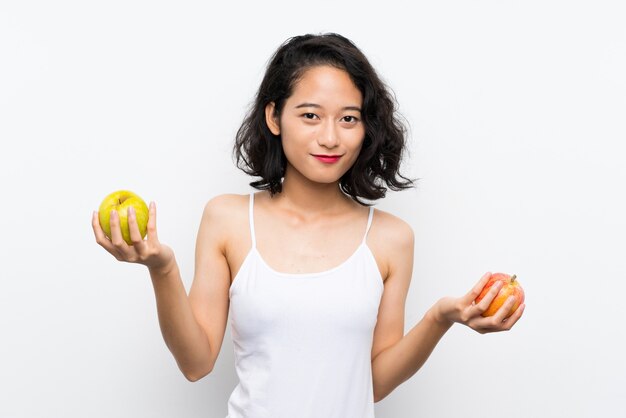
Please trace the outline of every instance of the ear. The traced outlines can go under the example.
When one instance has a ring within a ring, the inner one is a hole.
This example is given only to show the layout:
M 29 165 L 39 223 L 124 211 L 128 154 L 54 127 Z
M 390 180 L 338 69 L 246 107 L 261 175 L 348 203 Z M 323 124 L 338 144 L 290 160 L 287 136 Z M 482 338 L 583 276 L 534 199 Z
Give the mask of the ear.
M 271 132 L 276 136 L 280 135 L 280 126 L 277 120 L 275 113 L 275 102 L 271 102 L 266 105 L 265 110 L 266 123 Z

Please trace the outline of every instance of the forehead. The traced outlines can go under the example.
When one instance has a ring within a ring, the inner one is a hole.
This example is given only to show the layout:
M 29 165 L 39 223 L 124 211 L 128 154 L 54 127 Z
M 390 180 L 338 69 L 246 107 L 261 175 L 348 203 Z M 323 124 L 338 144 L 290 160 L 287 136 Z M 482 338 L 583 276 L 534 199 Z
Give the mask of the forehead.
M 323 65 L 325 66 L 316 66 L 306 70 L 295 84 L 292 94 L 288 101 L 298 101 L 305 100 L 320 104 L 330 104 L 334 103 L 342 105 L 356 105 L 360 106 L 362 102 L 362 95 L 346 71 L 334 67 Z

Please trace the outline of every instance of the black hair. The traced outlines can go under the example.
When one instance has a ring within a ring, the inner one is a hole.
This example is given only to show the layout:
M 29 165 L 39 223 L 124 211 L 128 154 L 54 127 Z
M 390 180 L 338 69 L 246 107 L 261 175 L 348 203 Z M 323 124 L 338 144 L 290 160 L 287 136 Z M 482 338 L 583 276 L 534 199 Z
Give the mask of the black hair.
M 365 127 L 365 136 L 359 156 L 353 165 L 339 180 L 341 190 L 357 202 L 366 206 L 359 198 L 374 200 L 384 197 L 388 188 L 396 191 L 413 187 L 415 181 L 400 175 L 399 169 L 407 142 L 406 135 L 407 129 L 397 111 L 397 104 L 390 90 L 380 78 L 365 56 L 352 41 L 336 33 L 327 33 L 318 35 L 308 34 L 287 39 L 276 51 L 271 58 L 253 103 L 237 132 L 233 152 L 238 167 L 247 174 L 262 178 L 249 184 L 256 189 L 269 191 L 271 195 L 281 192 L 287 162 L 279 136 L 272 133 L 266 123 L 265 107 L 273 101 L 275 105 L 275 116 L 280 117 L 285 101 L 290 97 L 296 84 L 306 70 L 319 65 L 329 65 L 346 71 L 363 96 L 361 116 Z

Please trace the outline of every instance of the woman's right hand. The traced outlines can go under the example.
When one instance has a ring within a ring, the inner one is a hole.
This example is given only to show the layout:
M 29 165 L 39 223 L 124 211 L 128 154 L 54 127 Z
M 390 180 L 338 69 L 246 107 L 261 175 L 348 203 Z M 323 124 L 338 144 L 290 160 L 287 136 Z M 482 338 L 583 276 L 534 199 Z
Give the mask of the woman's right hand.
M 171 248 L 159 242 L 156 227 L 156 203 L 151 202 L 149 208 L 149 214 L 146 240 L 142 239 L 136 219 L 134 209 L 130 206 L 128 214 L 129 229 L 132 245 L 128 245 L 123 239 L 120 225 L 119 216 L 116 211 L 111 211 L 110 217 L 111 239 L 106 236 L 99 222 L 98 212 L 94 211 L 92 217 L 92 225 L 97 243 L 112 255 L 119 261 L 142 264 L 147 266 L 149 270 L 167 272 L 175 262 L 174 254 Z

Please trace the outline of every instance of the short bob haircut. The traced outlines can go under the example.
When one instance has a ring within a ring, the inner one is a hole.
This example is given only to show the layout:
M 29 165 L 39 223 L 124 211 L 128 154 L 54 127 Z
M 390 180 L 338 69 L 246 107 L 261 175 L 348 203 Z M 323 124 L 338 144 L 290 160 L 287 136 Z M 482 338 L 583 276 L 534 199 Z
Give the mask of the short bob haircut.
M 316 66 L 327 65 L 346 71 L 363 96 L 361 117 L 365 127 L 365 135 L 363 145 L 355 163 L 339 180 L 340 189 L 361 205 L 370 206 L 358 199 L 376 200 L 385 197 L 387 187 L 395 191 L 414 187 L 413 181 L 399 174 L 399 168 L 406 145 L 406 127 L 397 114 L 395 100 L 390 91 L 377 74 L 365 56 L 349 39 L 333 32 L 319 35 L 310 34 L 289 38 L 279 47 L 271 58 L 254 101 L 237 133 L 233 153 L 238 167 L 247 174 L 262 178 L 249 184 L 259 190 L 268 190 L 272 196 L 281 192 L 287 161 L 282 147 L 280 135 L 273 135 L 266 123 L 265 110 L 267 104 L 275 102 L 275 114 L 279 119 L 286 100 L 290 97 L 296 84 L 306 70 Z

